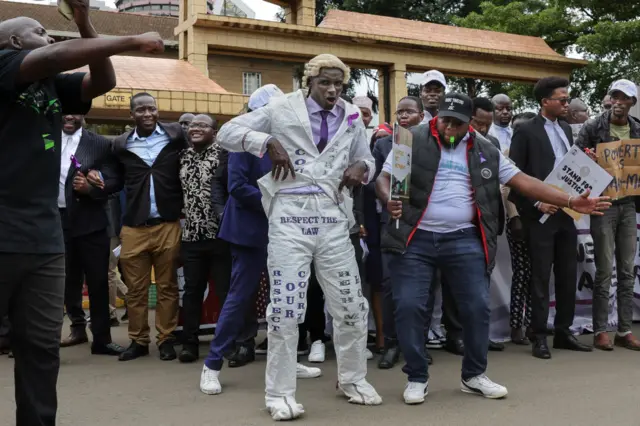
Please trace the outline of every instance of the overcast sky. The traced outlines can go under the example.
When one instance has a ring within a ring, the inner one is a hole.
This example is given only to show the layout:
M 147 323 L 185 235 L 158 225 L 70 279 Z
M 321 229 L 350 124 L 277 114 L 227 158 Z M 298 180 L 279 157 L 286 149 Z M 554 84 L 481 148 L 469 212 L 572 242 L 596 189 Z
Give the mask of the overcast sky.
M 280 8 L 277 6 L 266 2 L 262 0 L 243 0 L 243 2 L 253 9 L 256 13 L 256 19 L 275 20 L 275 16 Z

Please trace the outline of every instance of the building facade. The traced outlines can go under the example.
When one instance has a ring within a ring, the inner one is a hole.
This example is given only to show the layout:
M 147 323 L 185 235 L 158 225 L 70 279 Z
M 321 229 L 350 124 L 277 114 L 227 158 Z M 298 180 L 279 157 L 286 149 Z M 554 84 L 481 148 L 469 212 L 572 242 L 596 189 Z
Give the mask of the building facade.
M 119 12 L 123 12 L 162 16 L 179 17 L 179 0 L 116 0 L 116 6 Z M 207 13 L 224 16 L 247 18 L 255 18 L 255 12 L 240 0 L 206 0 L 207 9 Z

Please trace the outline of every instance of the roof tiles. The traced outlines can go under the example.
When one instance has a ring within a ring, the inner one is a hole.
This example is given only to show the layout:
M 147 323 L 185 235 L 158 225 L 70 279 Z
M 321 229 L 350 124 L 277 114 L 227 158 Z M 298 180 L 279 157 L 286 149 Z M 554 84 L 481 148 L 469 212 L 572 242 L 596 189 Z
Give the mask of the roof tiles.
M 129 56 L 113 56 L 111 59 L 116 73 L 117 87 L 121 89 L 160 90 L 217 94 L 227 94 L 228 92 L 215 82 L 207 77 L 198 69 L 185 61 L 170 59 Z M 82 67 L 80 71 L 86 71 L 89 67 Z
M 356 32 L 374 36 L 385 36 L 429 43 L 437 43 L 508 52 L 515 52 L 557 57 L 561 56 L 548 46 L 542 38 L 466 28 L 374 15 L 364 14 L 333 9 L 328 11 L 326 16 L 319 26 L 328 29 Z

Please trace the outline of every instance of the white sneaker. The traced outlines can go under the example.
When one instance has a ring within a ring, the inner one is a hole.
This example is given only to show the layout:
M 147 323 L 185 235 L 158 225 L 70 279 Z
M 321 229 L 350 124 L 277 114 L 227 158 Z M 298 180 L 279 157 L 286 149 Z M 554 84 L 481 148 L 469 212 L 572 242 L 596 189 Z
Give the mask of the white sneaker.
M 297 418 L 304 414 L 304 407 L 300 404 L 297 403 L 293 397 L 266 397 L 266 407 L 274 421 L 292 420 Z
M 362 405 L 379 405 L 382 403 L 382 399 L 373 387 L 373 386 L 363 379 L 358 382 L 351 384 L 338 384 L 339 388 L 349 399 L 350 403 Z
M 374 356 L 372 352 L 367 348 L 365 348 L 365 355 L 367 360 L 369 360 L 373 359 Z
M 308 361 L 312 363 L 323 363 L 325 360 L 325 344 L 320 340 L 316 340 L 318 341 L 313 342 L 311 346 L 310 352 L 308 357 Z
M 204 393 L 208 395 L 214 395 L 219 394 L 223 391 L 220 383 L 219 378 L 220 371 L 210 369 L 205 365 L 202 370 L 200 382 L 200 390 Z
M 508 393 L 507 388 L 490 380 L 486 375 L 483 374 L 467 380 L 461 380 L 461 388 L 462 392 L 480 395 L 492 399 L 497 399 L 506 397 Z
M 298 363 L 296 367 L 296 377 L 302 379 L 316 378 L 321 376 L 322 372 L 320 368 L 308 367 L 302 364 Z
M 408 382 L 405 388 L 403 396 L 406 404 L 411 405 L 424 403 L 425 398 L 428 394 L 428 383 Z

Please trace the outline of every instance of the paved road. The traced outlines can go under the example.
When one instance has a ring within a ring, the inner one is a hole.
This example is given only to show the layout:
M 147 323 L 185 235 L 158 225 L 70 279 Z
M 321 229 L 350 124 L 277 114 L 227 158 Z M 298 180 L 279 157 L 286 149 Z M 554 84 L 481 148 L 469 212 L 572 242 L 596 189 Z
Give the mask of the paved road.
M 335 424 L 354 426 L 386 425 L 395 426 L 410 425 L 483 426 L 508 425 L 527 426 L 552 425 L 583 426 L 609 424 L 638 425 L 638 385 L 640 381 L 640 354 L 618 348 L 612 353 L 573 353 L 555 350 L 551 361 L 533 359 L 526 348 L 509 345 L 504 353 L 490 353 L 489 377 L 509 387 L 510 394 L 506 400 L 489 400 L 461 393 L 459 387 L 460 358 L 441 351 L 434 351 L 434 364 L 431 369 L 430 394 L 424 405 L 408 407 L 402 403 L 402 394 L 405 378 L 399 367 L 385 371 L 378 370 L 373 360 L 369 362 L 369 378 L 385 401 L 380 407 L 361 407 L 348 404 L 335 390 L 336 366 L 333 356 L 322 365 L 324 376 L 318 379 L 299 381 L 298 401 L 304 404 L 307 414 L 297 423 L 309 426 Z M 245 368 L 223 370 L 224 393 L 215 397 L 200 394 L 198 387 L 201 364 L 182 365 L 177 362 L 161 362 L 154 347 L 149 358 L 123 363 L 111 358 L 90 356 L 88 345 L 63 349 L 59 385 L 59 426 L 166 426 L 203 425 L 231 426 L 269 425 L 274 423 L 263 409 L 265 357 Z M 13 425 L 13 380 L 11 360 L 0 356 L 0 426 Z M 114 341 L 126 344 L 126 324 L 114 330 Z

